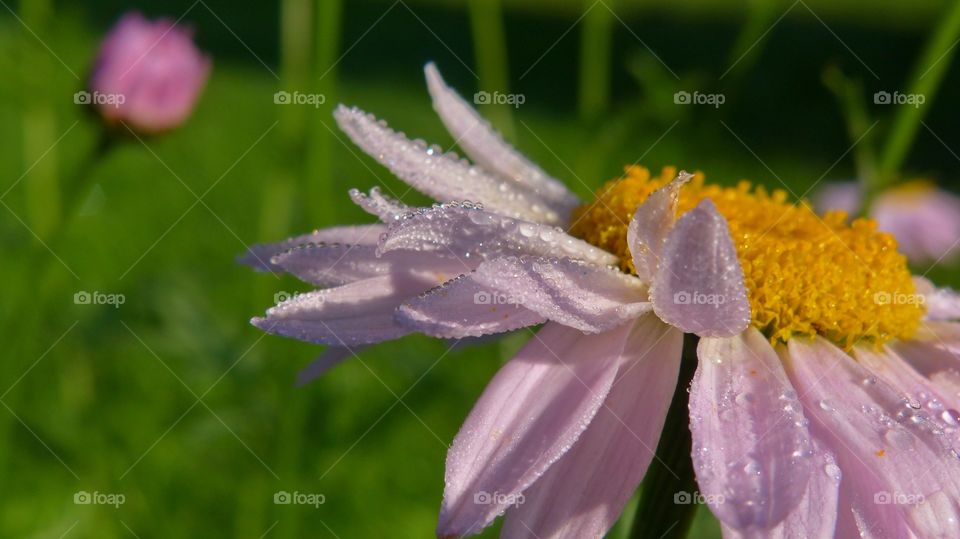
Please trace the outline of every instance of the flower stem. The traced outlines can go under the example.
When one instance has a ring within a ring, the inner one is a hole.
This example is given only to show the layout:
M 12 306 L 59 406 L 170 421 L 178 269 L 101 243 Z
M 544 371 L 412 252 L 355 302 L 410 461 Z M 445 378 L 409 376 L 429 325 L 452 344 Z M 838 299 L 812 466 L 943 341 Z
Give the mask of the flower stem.
M 918 106 L 910 105 L 899 105 L 880 161 L 880 171 L 876 185 L 872 186 L 872 194 L 893 183 L 916 136 L 924 116 L 932 105 L 936 93 L 952 59 L 960 30 L 960 2 L 954 2 L 940 20 L 940 24 L 930 38 L 914 70 L 909 87 L 909 93 L 924 98 L 924 103 Z
M 699 338 L 687 333 L 684 340 L 683 352 L 677 385 L 656 452 L 656 456 L 648 470 L 643 483 L 630 537 L 634 539 L 661 539 L 682 538 L 686 536 L 698 506 L 693 503 L 676 503 L 676 495 L 686 493 L 685 499 L 690 500 L 696 488 L 691 457 L 692 442 L 688 422 L 688 389 L 697 365 L 696 349 Z
M 479 88 L 488 92 L 499 91 L 505 93 L 509 92 L 509 74 L 507 48 L 501 0 L 471 0 L 467 3 L 473 37 Z M 514 128 L 511 107 L 505 104 L 493 104 L 485 110 L 492 124 L 508 139 L 514 137 Z
M 612 29 L 614 18 L 613 8 L 601 2 L 588 2 L 584 3 L 590 6 L 584 18 L 584 24 L 580 42 L 579 111 L 582 118 L 589 121 L 594 120 L 606 112 L 609 104 L 612 46 Z

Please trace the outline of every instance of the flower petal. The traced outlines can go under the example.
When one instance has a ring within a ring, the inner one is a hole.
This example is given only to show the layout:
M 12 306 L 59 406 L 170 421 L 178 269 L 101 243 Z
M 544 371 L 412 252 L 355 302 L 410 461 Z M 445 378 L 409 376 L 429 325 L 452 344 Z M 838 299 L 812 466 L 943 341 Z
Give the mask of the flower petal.
M 676 220 L 677 205 L 680 188 L 693 176 L 682 170 L 675 179 L 665 186 L 653 192 L 637 209 L 628 227 L 627 242 L 639 277 L 647 282 L 651 281 L 659 264 L 665 242 Z
M 327 244 L 305 244 L 274 256 L 271 261 L 275 266 L 309 283 L 321 286 L 335 286 L 396 272 L 404 272 L 429 276 L 441 283 L 458 275 L 472 271 L 472 267 L 457 259 L 426 254 L 397 251 L 378 256 L 376 247 L 365 245 Z
M 812 443 L 801 406 L 773 348 L 760 332 L 752 327 L 732 338 L 702 338 L 698 347 L 699 364 L 690 389 L 690 423 L 693 445 L 693 461 L 699 487 L 706 497 L 714 514 L 728 526 L 741 531 L 765 530 L 778 524 L 795 508 L 804 494 L 811 471 Z
M 329 347 L 309 364 L 298 372 L 296 383 L 297 387 L 301 387 L 308 384 L 323 375 L 332 368 L 348 358 L 354 357 L 364 347 L 360 346 L 353 348 L 334 346 Z
M 513 217 L 551 224 L 560 224 L 565 218 L 552 209 L 539 197 L 522 189 L 513 182 L 496 178 L 458 158 L 455 154 L 445 153 L 438 147 L 429 147 L 421 141 L 412 141 L 402 134 L 392 130 L 369 114 L 355 107 L 350 108 L 340 105 L 334 114 L 341 129 L 362 149 L 389 169 L 398 177 L 419 191 L 441 202 L 466 201 L 479 202 L 496 211 Z
M 523 492 L 524 503 L 508 511 L 501 536 L 516 538 L 602 537 L 617 519 L 643 477 L 654 455 L 677 382 L 683 338 L 681 332 L 661 322 L 654 316 L 645 316 L 635 322 L 621 358 L 617 377 L 604 404 L 587 429 L 568 452 L 529 488 Z
M 789 353 L 782 354 L 789 377 L 800 394 L 811 423 L 811 431 L 835 451 L 844 476 L 844 495 L 855 513 L 860 526 L 882 530 L 882 537 L 905 536 L 904 523 L 920 537 L 960 537 L 960 513 L 955 502 L 960 496 L 960 461 L 952 455 L 950 446 L 941 429 L 923 418 L 896 389 L 874 375 L 851 357 L 822 338 L 816 340 L 794 339 L 788 343 Z
M 651 306 L 647 299 L 647 286 L 638 279 L 611 268 L 566 258 L 520 257 L 504 257 L 481 263 L 472 278 L 550 320 L 590 333 L 597 333 L 609 330 L 650 310 Z
M 298 236 L 280 242 L 268 244 L 261 244 L 250 246 L 247 252 L 237 258 L 238 262 L 249 266 L 258 271 L 279 271 L 280 268 L 270 263 L 272 257 L 297 246 L 307 244 L 332 243 L 340 243 L 358 245 L 376 245 L 382 234 L 386 232 L 387 227 L 381 224 L 361 225 L 335 227 L 317 230 L 311 233 Z
M 477 533 L 517 500 L 519 495 L 567 451 L 591 421 L 609 392 L 631 327 L 626 325 L 601 335 L 583 335 L 580 331 L 549 322 L 526 346 L 497 373 L 479 399 L 453 442 L 447 456 L 444 496 L 437 531 L 439 537 L 455 537 Z
M 392 274 L 363 280 L 334 288 L 313 291 L 297 295 L 268 310 L 265 318 L 254 318 L 251 322 L 259 328 L 269 333 L 290 337 L 313 343 L 340 346 L 375 343 L 398 338 L 411 332 L 394 321 L 394 311 L 404 301 L 435 285 L 436 282 L 405 274 Z
M 349 195 L 353 202 L 359 206 L 368 213 L 378 217 L 384 223 L 389 224 L 397 220 L 412 210 L 409 206 L 397 201 L 383 195 L 378 187 L 372 187 L 368 194 L 363 193 L 356 189 L 350 189 Z
M 927 309 L 925 319 L 934 321 L 953 320 L 960 319 L 960 294 L 949 288 L 938 288 L 930 281 L 924 277 L 914 276 L 913 280 L 916 287 L 917 293 L 922 294 L 924 298 L 924 303 Z
M 653 281 L 651 295 L 655 312 L 664 321 L 687 332 L 704 337 L 720 337 L 736 335 L 745 329 L 750 322 L 750 306 L 746 293 L 743 274 L 725 219 L 720 215 L 711 200 L 705 198 L 698 206 L 681 217 L 671 231 L 664 246 L 662 259 Z
M 474 337 L 509 331 L 542 323 L 547 320 L 538 314 L 525 308 L 512 298 L 494 291 L 476 282 L 472 275 L 463 275 L 404 303 L 395 314 L 397 322 L 413 331 L 440 338 L 455 338 Z
M 749 532 L 744 532 L 722 524 L 723 535 L 724 539 L 745 539 L 749 538 L 778 539 L 830 539 L 836 537 L 850 537 L 850 535 L 835 535 L 838 512 L 839 489 L 842 473 L 831 453 L 822 449 L 814 440 L 815 449 L 813 454 L 814 468 L 807 483 L 803 496 L 797 505 L 780 523 L 768 530 Z
M 435 65 L 431 62 L 425 66 L 425 74 L 435 110 L 456 142 L 473 161 L 486 170 L 511 181 L 543 198 L 560 215 L 567 215 L 580 204 L 579 199 L 561 182 L 551 177 L 506 142 L 477 111 L 445 83 Z
M 570 235 L 555 227 L 522 221 L 487 211 L 468 204 L 451 203 L 428 208 L 421 208 L 391 225 L 379 242 L 380 253 L 400 249 L 453 255 L 467 259 L 474 257 L 487 260 L 504 256 L 527 254 L 542 256 L 565 256 L 603 265 L 615 264 L 617 260 L 615 256 Z

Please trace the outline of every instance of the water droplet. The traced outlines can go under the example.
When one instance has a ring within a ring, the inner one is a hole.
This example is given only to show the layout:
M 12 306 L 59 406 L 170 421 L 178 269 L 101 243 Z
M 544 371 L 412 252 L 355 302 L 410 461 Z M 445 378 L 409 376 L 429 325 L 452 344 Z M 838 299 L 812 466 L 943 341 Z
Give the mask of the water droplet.
M 842 473 L 840 467 L 835 464 L 831 462 L 824 467 L 824 471 L 828 477 L 838 481 L 841 479 Z
M 941 419 L 946 423 L 951 426 L 956 426 L 960 425 L 960 412 L 954 409 L 948 409 L 943 411 L 940 415 Z
M 819 407 L 823 410 L 827 412 L 831 412 L 835 411 L 835 409 L 830 401 L 826 400 L 827 399 L 823 399 L 819 401 Z
M 734 400 L 739 405 L 743 406 L 748 404 L 754 400 L 753 395 L 747 392 L 745 392 L 737 395 Z

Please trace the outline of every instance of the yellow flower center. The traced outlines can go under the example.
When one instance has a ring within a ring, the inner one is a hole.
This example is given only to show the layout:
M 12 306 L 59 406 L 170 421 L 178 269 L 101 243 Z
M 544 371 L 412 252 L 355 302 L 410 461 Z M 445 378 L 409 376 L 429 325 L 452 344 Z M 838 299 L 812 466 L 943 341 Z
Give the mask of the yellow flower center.
M 752 312 L 752 324 L 776 344 L 794 337 L 820 335 L 846 349 L 862 341 L 880 344 L 895 338 L 911 338 L 924 314 L 923 300 L 917 294 L 904 256 L 897 252 L 896 240 L 889 234 L 877 231 L 875 221 L 859 218 L 850 223 L 845 212 L 835 210 L 819 217 L 807 204 L 790 204 L 784 191 L 770 191 L 742 180 L 736 188 L 704 183 L 704 176 L 698 172 L 679 192 L 678 217 L 696 206 L 703 198 L 710 198 L 727 221 L 742 266 Z M 596 192 L 596 200 L 575 210 L 571 234 L 620 256 L 623 271 L 636 273 L 626 240 L 628 225 L 638 206 L 654 191 L 674 178 L 677 170 L 666 166 L 658 177 L 652 177 L 646 168 L 628 166 L 625 177 L 608 182 Z

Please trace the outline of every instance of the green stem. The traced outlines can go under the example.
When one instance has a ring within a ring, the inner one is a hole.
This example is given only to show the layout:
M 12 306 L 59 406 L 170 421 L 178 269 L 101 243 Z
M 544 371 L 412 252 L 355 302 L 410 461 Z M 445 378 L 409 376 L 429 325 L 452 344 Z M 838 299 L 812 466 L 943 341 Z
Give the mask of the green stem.
M 310 109 L 309 144 L 307 151 L 306 194 L 307 206 L 304 210 L 310 228 L 336 221 L 337 210 L 340 206 L 338 197 L 344 194 L 335 192 L 336 185 L 333 172 L 333 153 L 337 143 L 330 127 L 333 109 L 337 101 L 338 71 L 335 64 L 340 45 L 343 4 L 342 0 L 318 0 L 315 18 L 315 52 L 313 61 L 316 93 L 324 96 L 324 103 L 315 110 Z
M 919 129 L 920 124 L 934 100 L 935 95 L 955 53 L 960 29 L 960 2 L 952 2 L 950 7 L 931 37 L 914 69 L 908 93 L 924 97 L 924 103 L 918 106 L 908 105 L 898 105 L 894 122 L 882 154 L 879 174 L 875 183 L 871 187 L 871 195 L 894 182 Z
M 823 76 L 824 83 L 834 94 L 844 118 L 849 139 L 854 146 L 853 153 L 857 171 L 857 179 L 865 189 L 877 183 L 877 164 L 873 141 L 873 137 L 866 134 L 871 130 L 869 116 L 865 103 L 862 84 L 858 81 L 847 78 L 837 66 L 831 66 L 826 69 Z M 861 205 L 861 211 L 866 211 L 866 205 Z
M 694 493 L 696 488 L 691 457 L 692 442 L 688 422 L 688 389 L 697 365 L 696 349 L 699 338 L 687 333 L 684 340 L 683 352 L 677 386 L 666 420 L 665 427 L 658 444 L 656 455 L 645 476 L 631 534 L 632 539 L 678 539 L 686 537 L 697 509 L 696 503 L 677 503 L 675 496 L 685 492 L 689 499 Z
M 477 67 L 480 89 L 491 92 L 498 91 L 505 93 L 509 91 L 509 81 L 507 51 L 502 9 L 500 0 L 469 0 L 468 6 L 475 50 L 475 60 Z M 514 131 L 512 112 L 509 105 L 492 104 L 486 107 L 485 113 L 493 125 L 508 138 L 512 138 Z
M 609 0 L 607 4 L 589 1 L 585 2 L 591 7 L 583 22 L 584 25 L 580 45 L 579 110 L 581 117 L 589 121 L 597 118 L 608 110 L 609 102 L 611 69 L 613 8 L 613 0 Z

